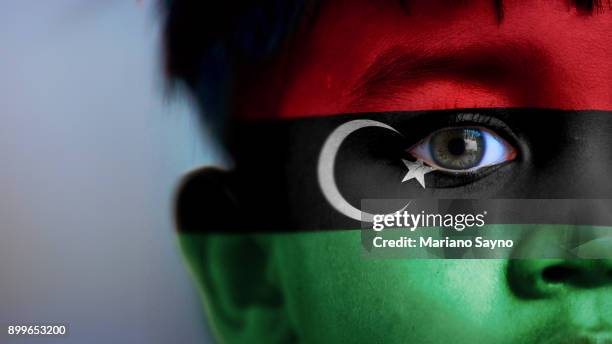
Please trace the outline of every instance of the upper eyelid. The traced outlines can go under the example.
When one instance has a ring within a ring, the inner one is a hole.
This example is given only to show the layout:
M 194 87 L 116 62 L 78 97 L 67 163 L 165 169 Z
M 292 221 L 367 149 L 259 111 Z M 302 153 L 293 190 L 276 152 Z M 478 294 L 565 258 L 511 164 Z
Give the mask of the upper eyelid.
M 458 112 L 456 115 L 449 119 L 448 126 L 463 127 L 468 126 L 472 124 L 476 126 L 481 126 L 492 131 L 508 142 L 517 152 L 517 156 L 520 152 L 520 139 L 513 128 L 500 118 L 479 112 Z M 429 132 L 428 136 L 429 136 L 442 128 Z M 426 136 L 420 140 L 423 140 Z
M 490 110 L 496 111 L 496 109 L 475 109 L 464 109 L 437 111 L 424 111 L 416 116 L 395 123 L 391 123 L 405 138 L 405 145 L 403 149 L 407 151 L 434 133 L 445 128 L 455 127 L 479 126 L 490 130 L 499 136 L 517 150 L 517 157 L 522 155 L 526 147 L 524 141 L 519 134 L 521 132 L 516 130 L 508 123 L 506 119 L 510 114 L 504 112 L 500 113 L 497 112 L 489 113 Z
M 513 132 L 511 128 L 503 121 L 497 117 L 491 116 L 476 112 L 459 112 L 455 118 L 457 123 L 475 122 L 488 127 L 497 129 L 501 129 L 505 130 L 509 132 Z

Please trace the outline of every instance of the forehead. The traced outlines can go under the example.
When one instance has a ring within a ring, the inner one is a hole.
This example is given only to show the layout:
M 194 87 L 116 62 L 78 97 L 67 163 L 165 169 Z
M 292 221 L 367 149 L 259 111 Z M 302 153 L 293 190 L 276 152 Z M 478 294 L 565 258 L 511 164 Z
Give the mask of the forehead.
M 566 1 L 505 1 L 500 9 L 492 0 L 459 1 L 410 1 L 404 8 L 400 2 L 361 0 L 350 1 L 332 0 L 322 6 L 314 22 L 297 36 L 287 64 L 283 66 L 283 89 L 274 91 L 280 96 L 274 117 L 290 117 L 337 113 L 472 107 L 544 107 L 574 109 L 612 109 L 612 47 L 607 43 L 612 34 L 612 17 L 608 12 L 589 14 Z M 503 20 L 498 16 L 503 8 Z

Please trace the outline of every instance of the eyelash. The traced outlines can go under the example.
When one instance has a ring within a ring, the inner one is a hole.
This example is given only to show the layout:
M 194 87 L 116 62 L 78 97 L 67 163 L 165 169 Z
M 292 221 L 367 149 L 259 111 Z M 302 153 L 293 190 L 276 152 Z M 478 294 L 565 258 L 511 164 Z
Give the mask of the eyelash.
M 516 136 L 508 125 L 497 117 L 490 116 L 479 113 L 458 113 L 449 119 L 449 126 L 464 126 L 475 125 L 484 127 L 490 130 L 492 130 L 510 143 L 516 145 L 517 136 Z
M 493 131 L 509 143 L 516 147 L 518 146 L 518 137 L 510 127 L 500 118 L 483 113 L 475 112 L 451 112 L 444 114 L 425 112 L 419 116 L 400 124 L 394 126 L 407 137 L 411 138 L 407 143 L 407 148 L 416 144 L 424 137 L 438 130 L 448 127 L 479 126 Z

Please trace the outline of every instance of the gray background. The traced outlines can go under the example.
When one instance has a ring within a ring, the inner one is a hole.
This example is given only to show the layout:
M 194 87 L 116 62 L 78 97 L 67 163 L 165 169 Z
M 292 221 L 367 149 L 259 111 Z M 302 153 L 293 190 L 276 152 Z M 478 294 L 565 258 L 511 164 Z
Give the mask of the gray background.
M 203 343 L 208 341 L 204 317 L 197 292 L 183 263 L 173 231 L 171 212 L 171 195 L 179 176 L 196 165 L 218 161 L 208 143 L 198 135 L 192 107 L 187 99 L 172 102 L 164 98 L 159 62 L 159 23 L 152 1 L 91 1 L 57 0 L 51 1 L 0 1 L 0 324 L 43 322 L 69 323 L 70 337 L 53 339 L 14 339 L 9 342 L 60 343 Z

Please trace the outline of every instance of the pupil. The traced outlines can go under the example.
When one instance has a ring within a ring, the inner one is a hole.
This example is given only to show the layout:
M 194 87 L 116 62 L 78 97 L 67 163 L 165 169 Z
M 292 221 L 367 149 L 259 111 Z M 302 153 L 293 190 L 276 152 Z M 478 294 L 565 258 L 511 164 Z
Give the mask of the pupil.
M 448 141 L 448 150 L 452 155 L 459 156 L 464 154 L 466 149 L 466 147 L 465 142 L 463 138 L 454 138 Z

